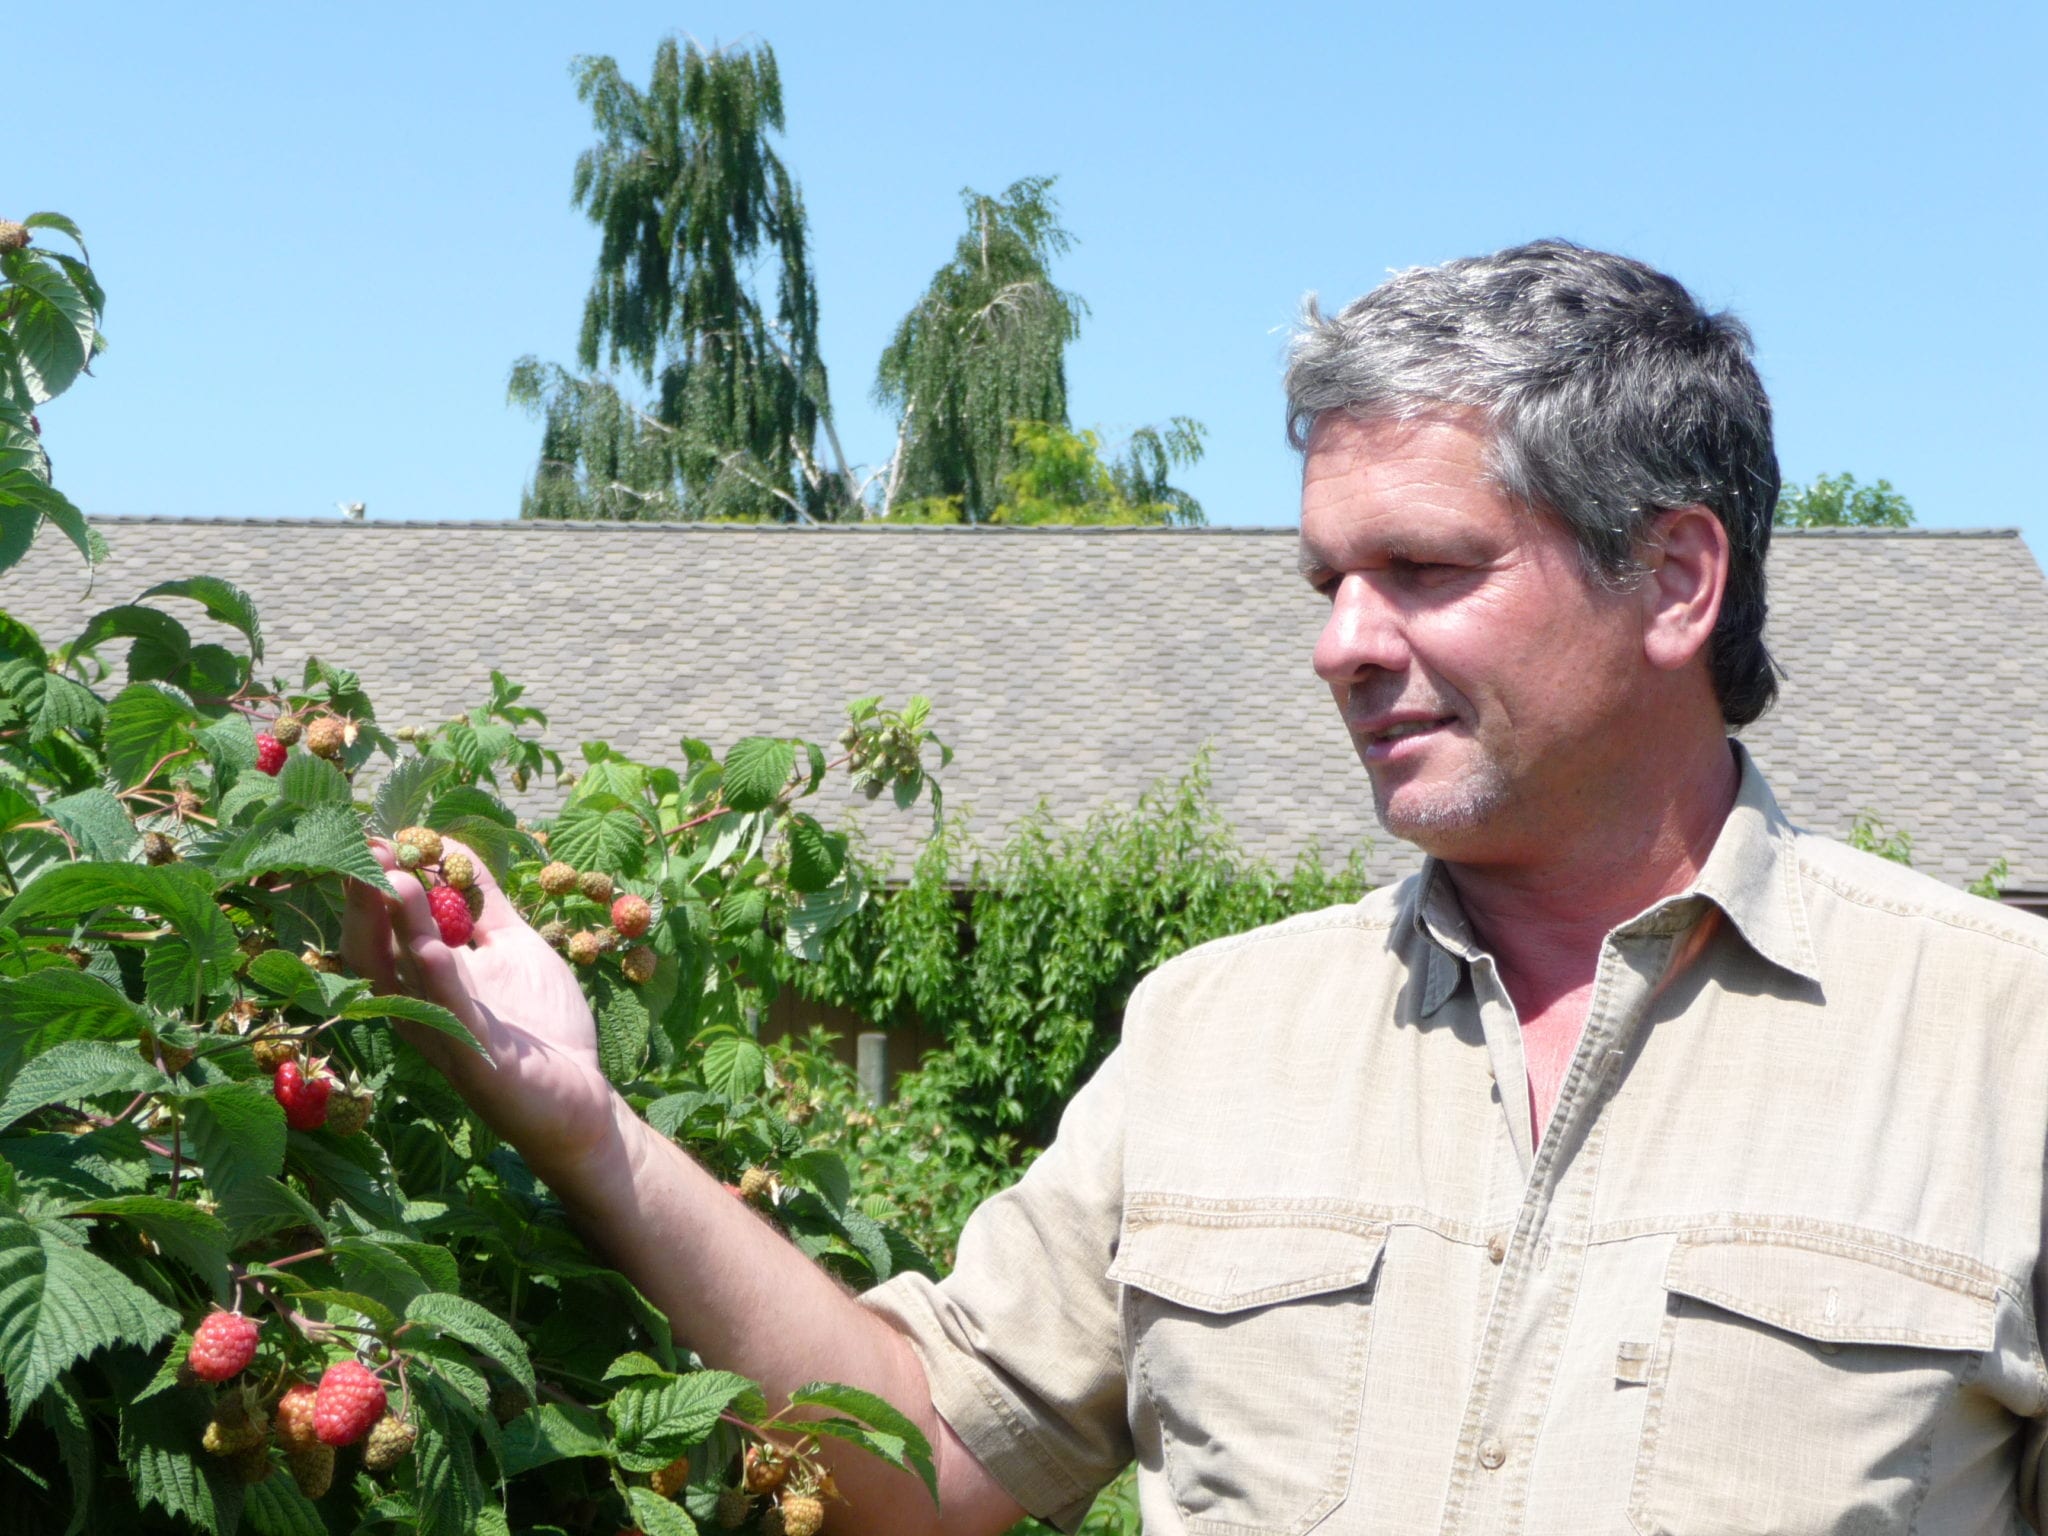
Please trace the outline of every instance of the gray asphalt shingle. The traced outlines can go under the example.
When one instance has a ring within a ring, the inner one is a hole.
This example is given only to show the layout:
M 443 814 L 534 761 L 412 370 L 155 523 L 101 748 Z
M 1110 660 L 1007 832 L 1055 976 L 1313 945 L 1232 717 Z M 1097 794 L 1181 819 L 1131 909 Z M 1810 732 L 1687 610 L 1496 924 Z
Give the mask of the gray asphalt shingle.
M 697 735 L 719 749 L 754 731 L 832 738 L 853 696 L 931 694 L 936 729 L 959 753 L 946 779 L 949 806 L 972 810 L 977 835 L 993 843 L 1042 797 L 1068 819 L 1183 771 L 1204 741 L 1213 745 L 1216 798 L 1249 849 L 1287 865 L 1312 841 L 1330 858 L 1370 843 L 1372 871 L 1383 879 L 1413 867 L 1413 851 L 1376 833 L 1364 778 L 1309 658 L 1324 606 L 1297 578 L 1290 530 L 956 529 L 174 520 L 100 519 L 113 553 L 88 590 L 77 554 L 52 532 L 0 585 L 0 603 L 55 644 L 96 612 L 172 575 L 218 574 L 250 590 L 263 612 L 273 671 L 293 679 L 309 652 L 359 670 L 385 724 L 437 721 L 484 698 L 492 666 L 527 686 L 559 751 L 598 735 L 638 758 L 675 761 L 677 739 Z M 1961 884 L 2003 854 L 2018 886 L 2048 887 L 2048 583 L 2013 532 L 1780 533 L 1773 547 L 1771 647 L 1789 674 L 1776 710 L 1744 733 L 1795 821 L 1838 833 L 1862 810 L 1912 834 L 1918 866 Z M 846 798 L 880 848 L 899 855 L 912 845 L 914 820 Z

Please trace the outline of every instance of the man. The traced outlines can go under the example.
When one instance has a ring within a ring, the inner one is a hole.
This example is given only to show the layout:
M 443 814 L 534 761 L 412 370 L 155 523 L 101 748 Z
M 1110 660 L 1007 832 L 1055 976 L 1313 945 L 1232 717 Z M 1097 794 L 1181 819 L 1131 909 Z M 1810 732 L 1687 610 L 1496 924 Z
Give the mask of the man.
M 575 980 L 493 893 L 475 953 L 442 948 L 418 885 L 399 875 L 400 920 L 359 894 L 349 946 L 359 966 L 454 1007 L 499 1065 L 441 1052 L 448 1073 L 706 1359 L 785 1389 L 819 1375 L 869 1386 L 920 1418 L 938 1448 L 941 1509 L 871 1462 L 841 1459 L 837 1531 L 998 1533 L 1027 1508 L 1072 1528 L 1098 1486 L 1135 1455 L 1148 1533 L 2005 1531 L 2038 1509 L 2048 1380 L 2037 1329 L 2048 1072 L 2048 945 L 2038 924 L 1786 825 L 1754 765 L 1726 736 L 1771 701 L 1762 574 L 1778 480 L 1766 403 L 1740 326 L 1640 264 L 1550 241 L 1397 277 L 1329 321 L 1311 309 L 1288 372 L 1292 434 L 1303 449 L 1302 568 L 1331 606 L 1314 658 L 1354 739 L 1384 825 L 1431 855 L 1420 875 L 1362 901 L 1205 946 L 1160 967 L 1132 997 L 1120 1047 L 1071 1106 L 1054 1147 L 970 1224 L 947 1282 L 904 1276 L 858 1302 L 846 1297 L 610 1092 Z

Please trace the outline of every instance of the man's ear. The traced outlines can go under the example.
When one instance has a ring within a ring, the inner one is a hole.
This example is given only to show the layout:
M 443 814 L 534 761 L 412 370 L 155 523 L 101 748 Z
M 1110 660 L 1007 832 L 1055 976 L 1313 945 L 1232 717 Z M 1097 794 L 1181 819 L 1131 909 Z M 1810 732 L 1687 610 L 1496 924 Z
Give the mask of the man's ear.
M 1729 535 L 1717 516 L 1705 505 L 1693 504 L 1658 513 L 1638 551 L 1646 575 L 1640 587 L 1646 658 L 1658 669 L 1676 671 L 1688 665 L 1707 648 L 1719 615 L 1727 583 L 1731 554 Z

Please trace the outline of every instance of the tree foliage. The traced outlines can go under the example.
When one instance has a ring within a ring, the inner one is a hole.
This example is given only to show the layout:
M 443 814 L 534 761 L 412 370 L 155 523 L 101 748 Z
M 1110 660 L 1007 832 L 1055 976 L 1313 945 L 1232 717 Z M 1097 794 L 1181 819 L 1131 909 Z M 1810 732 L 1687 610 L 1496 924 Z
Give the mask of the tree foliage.
M 1809 485 L 1792 487 L 1781 493 L 1774 516 L 1776 526 L 1795 528 L 1901 528 L 1914 525 L 1915 515 L 1911 503 L 1884 478 L 1869 486 L 1860 485 L 1852 474 L 1820 475 Z
M 820 468 L 815 445 L 829 402 L 801 195 L 770 140 L 785 127 L 780 78 L 770 47 L 711 51 L 670 38 L 659 44 L 645 90 L 628 81 L 610 56 L 581 57 L 573 65 L 579 98 L 590 107 L 599 139 L 576 162 L 572 196 L 601 232 L 597 270 L 585 304 L 576 375 L 527 357 L 514 366 L 509 395 L 543 419 L 542 460 L 522 507 L 522 516 L 812 519 L 843 514 L 852 503 L 847 479 Z M 619 371 L 653 392 L 644 410 L 623 394 Z
M 1065 346 L 1077 337 L 1085 303 L 1052 282 L 1050 264 L 1072 246 L 1072 236 L 1059 224 L 1052 177 L 1026 177 L 994 198 L 967 188 L 961 194 L 968 222 L 954 253 L 899 325 L 880 362 L 875 396 L 898 414 L 899 435 L 883 498 L 884 514 L 899 501 L 958 497 L 964 521 L 986 522 L 999 502 L 1002 477 L 1016 462 L 1014 431 L 1017 422 L 1067 423 Z

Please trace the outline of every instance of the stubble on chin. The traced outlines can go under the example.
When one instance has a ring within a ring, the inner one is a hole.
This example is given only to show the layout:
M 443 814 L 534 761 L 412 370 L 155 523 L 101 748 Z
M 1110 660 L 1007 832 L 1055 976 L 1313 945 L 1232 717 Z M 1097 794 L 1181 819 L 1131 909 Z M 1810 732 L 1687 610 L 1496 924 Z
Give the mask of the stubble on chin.
M 1429 849 L 1430 844 L 1448 835 L 1464 834 L 1484 826 L 1506 803 L 1508 796 L 1505 779 L 1490 764 L 1452 783 L 1425 789 L 1412 785 L 1401 785 L 1397 808 L 1389 803 L 1393 799 L 1376 776 L 1371 778 L 1375 813 L 1382 828 L 1391 836 Z

